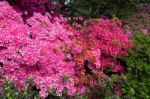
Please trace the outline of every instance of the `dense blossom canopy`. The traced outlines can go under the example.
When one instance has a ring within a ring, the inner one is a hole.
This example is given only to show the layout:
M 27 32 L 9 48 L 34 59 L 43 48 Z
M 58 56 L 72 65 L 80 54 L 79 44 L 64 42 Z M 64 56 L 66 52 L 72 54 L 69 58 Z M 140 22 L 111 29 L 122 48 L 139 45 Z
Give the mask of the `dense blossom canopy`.
M 10 6 L 6 1 L 2 1 L 0 4 L 0 62 L 2 65 L 0 68 L 1 73 L 4 78 L 10 78 L 18 86 L 18 90 L 20 90 L 26 86 L 26 79 L 29 77 L 33 78 L 33 82 L 36 87 L 40 90 L 40 97 L 45 98 L 48 94 L 48 89 L 55 89 L 58 96 L 67 88 L 69 97 L 78 93 L 83 93 L 87 85 L 86 80 L 88 80 L 87 73 L 87 69 L 91 71 L 90 75 L 96 75 L 98 79 L 99 78 L 104 76 L 103 69 L 106 67 L 111 67 L 113 72 L 119 72 L 123 70 L 123 68 L 120 64 L 115 62 L 112 58 L 121 55 L 125 55 L 127 51 L 130 46 L 128 39 L 128 35 L 124 34 L 121 28 L 121 22 L 119 21 L 116 22 L 113 18 L 112 20 L 106 19 L 100 19 L 89 21 L 85 21 L 83 26 L 77 25 L 73 26 L 73 28 L 69 25 L 66 24 L 66 19 L 62 17 L 56 17 L 52 16 L 44 11 L 44 14 L 38 13 L 33 10 L 28 8 L 33 11 L 33 15 L 24 21 L 22 14 L 25 12 L 18 12 L 14 6 Z M 38 0 L 21 0 L 23 4 L 27 4 L 32 2 L 36 2 Z M 93 78 L 91 76 L 90 80 L 90 84 L 95 83 Z M 46 2 L 44 0 L 38 3 Z
M 75 40 L 74 40 L 72 52 L 74 53 L 78 72 L 79 72 L 79 77 L 84 85 L 87 85 L 87 80 L 89 80 L 88 85 L 88 86 L 92 84 L 93 86 L 93 81 L 96 75 L 96 79 L 101 77 L 105 75 L 104 74 L 103 70 L 107 67 L 111 68 L 111 71 L 114 72 L 119 72 L 124 71 L 124 68 L 118 62 L 114 60 L 116 57 L 121 56 L 127 55 L 128 48 L 129 48 L 133 45 L 129 42 L 128 35 L 129 37 L 129 33 L 123 32 L 122 28 L 121 27 L 122 24 L 121 21 L 114 19 L 116 18 L 109 20 L 111 19 L 104 19 L 100 18 L 100 19 L 88 21 L 85 21 L 83 26 L 78 25 L 80 24 L 74 23 L 74 28 L 75 28 L 79 31 L 75 31 Z M 89 78 L 88 76 L 90 73 L 91 77 Z M 91 74 L 92 72 L 92 76 Z
M 24 23 L 21 17 L 9 4 L 5 2 L 1 2 L 0 5 L 1 6 L 0 13 L 0 19 L 1 23 L 0 32 L 1 30 L 0 38 L 4 38 L 5 39 L 0 39 L 0 60 L 2 64 L 3 62 L 3 71 L 4 77 L 8 77 L 12 79 L 18 86 L 19 87 L 24 87 L 25 85 L 25 81 L 27 77 L 31 77 L 34 78 L 34 82 L 37 87 L 41 90 L 40 93 L 41 97 L 45 97 L 47 95 L 45 95 L 48 89 L 57 89 L 57 95 L 60 95 L 64 88 L 66 87 L 68 90 L 68 94 L 70 95 L 74 95 L 76 91 L 83 93 L 82 92 L 83 88 L 82 86 L 76 87 L 74 84 L 75 73 L 74 69 L 75 63 L 72 61 L 67 62 L 66 63 L 65 58 L 68 53 L 65 47 L 71 43 L 71 39 L 68 37 L 72 35 L 72 32 L 66 30 L 61 23 L 60 23 L 58 18 L 55 18 L 55 22 L 52 23 L 49 19 L 50 15 L 49 14 L 45 15 L 44 16 L 38 13 L 34 13 L 34 16 L 30 18 L 27 20 L 27 24 L 24 24 Z M 64 77 L 68 77 L 67 81 L 63 81 Z

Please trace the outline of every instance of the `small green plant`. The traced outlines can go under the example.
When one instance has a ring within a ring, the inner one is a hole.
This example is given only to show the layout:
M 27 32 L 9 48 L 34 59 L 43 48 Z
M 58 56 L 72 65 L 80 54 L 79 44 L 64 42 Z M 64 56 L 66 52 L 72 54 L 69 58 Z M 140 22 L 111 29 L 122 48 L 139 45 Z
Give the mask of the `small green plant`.
M 1 96 L 0 94 L 0 99 L 40 99 L 39 95 L 38 97 L 38 92 L 36 90 L 32 90 L 30 87 L 31 82 L 30 82 L 28 82 L 29 79 L 27 79 L 27 84 L 30 85 L 28 87 L 24 88 L 21 92 L 17 91 L 16 86 L 14 83 L 13 84 L 9 78 L 7 78 L 4 80 L 3 91 Z M 31 81 L 31 78 L 30 80 Z
M 124 97 L 132 99 L 150 99 L 150 37 L 149 35 L 145 35 L 140 33 L 137 33 L 133 34 L 135 45 L 135 47 L 129 50 L 129 54 L 128 57 L 125 57 L 124 60 L 126 64 L 127 72 L 125 77 L 124 79 L 126 83 L 127 81 L 128 86 L 124 86 L 123 90 L 124 94 Z
M 11 80 L 7 78 L 4 80 L 3 93 L 4 94 L 0 95 L 2 99 L 16 99 L 16 97 L 19 97 L 19 93 L 15 90 L 15 86 L 11 81 Z

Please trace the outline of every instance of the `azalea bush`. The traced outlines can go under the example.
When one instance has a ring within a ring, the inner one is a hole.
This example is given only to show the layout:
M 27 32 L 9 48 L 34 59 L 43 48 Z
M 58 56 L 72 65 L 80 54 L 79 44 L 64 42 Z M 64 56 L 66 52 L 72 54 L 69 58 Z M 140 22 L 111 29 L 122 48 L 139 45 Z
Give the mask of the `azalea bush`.
M 0 1 L 0 39 L 0 60 L 0 93 L 2 98 L 15 97 L 19 97 L 23 96 L 27 98 L 33 98 L 38 99 L 39 97 L 42 99 L 53 96 L 56 97 L 67 97 L 71 98 L 78 97 L 86 97 L 87 93 L 87 89 L 90 89 L 96 86 L 96 88 L 103 88 L 103 83 L 99 84 L 97 81 L 98 79 L 102 79 L 107 77 L 107 69 L 109 69 L 109 72 L 117 74 L 119 78 L 124 70 L 122 64 L 116 60 L 115 61 L 116 57 L 120 57 L 128 55 L 128 49 L 132 47 L 132 43 L 131 43 L 129 38 L 131 34 L 126 30 L 122 30 L 122 22 L 116 18 L 108 19 L 98 18 L 100 19 L 84 20 L 81 16 L 80 20 L 83 22 L 79 23 L 75 22 L 69 25 L 68 19 L 61 14 L 55 13 L 51 14 L 47 12 L 44 8 L 46 7 L 45 2 L 48 3 L 49 2 L 53 4 L 54 2 L 45 0 L 40 2 L 26 0 L 22 0 L 18 2 L 14 1 Z M 34 9 L 34 5 L 39 5 L 41 4 L 41 8 Z M 87 97 L 92 97 L 89 93 Z M 55 2 L 55 7 L 57 8 L 58 4 L 57 6 Z
M 19 90 L 25 86 L 25 80 L 29 77 L 30 77 L 34 79 L 34 83 L 39 90 L 40 88 L 40 96 L 43 97 L 47 97 L 46 92 L 47 94 L 48 89 L 57 89 L 57 95 L 61 95 L 61 92 L 64 90 L 65 86 L 68 90 L 68 94 L 73 95 L 77 91 L 82 93 L 84 89 L 83 85 L 79 86 L 75 86 L 74 83 L 73 79 L 75 79 L 75 72 L 74 68 L 75 64 L 73 61 L 68 61 L 68 62 L 64 59 L 67 54 L 67 50 L 64 49 L 66 45 L 70 46 L 71 40 L 68 36 L 72 36 L 73 33 L 63 28 L 63 24 L 60 23 L 58 18 L 56 18 L 52 21 L 57 21 L 53 24 L 49 18 L 50 16 L 49 14 L 45 15 L 44 16 L 39 13 L 34 13 L 34 16 L 26 20 L 27 24 L 24 24 L 23 20 L 20 15 L 20 14 L 15 11 L 7 2 L 1 2 L 1 28 L 1 38 L 5 38 L 1 40 L 1 54 L 2 74 L 5 78 L 11 78 L 16 85 L 17 83 L 18 90 Z M 69 91 L 70 87 L 71 89 L 69 93 Z

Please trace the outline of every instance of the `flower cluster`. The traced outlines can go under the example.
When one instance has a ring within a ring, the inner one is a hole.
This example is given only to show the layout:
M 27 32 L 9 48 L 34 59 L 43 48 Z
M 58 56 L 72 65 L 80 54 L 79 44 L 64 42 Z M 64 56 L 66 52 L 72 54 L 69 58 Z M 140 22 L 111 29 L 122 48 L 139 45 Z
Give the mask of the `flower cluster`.
M 68 50 L 66 45 L 67 45 L 71 44 L 71 40 L 69 37 L 73 35 L 71 31 L 66 30 L 60 22 L 59 18 L 55 18 L 56 22 L 51 22 L 49 19 L 50 15 L 49 14 L 45 14 L 44 16 L 38 13 L 34 13 L 33 17 L 32 17 L 28 19 L 27 20 L 25 25 L 20 15 L 6 2 L 1 2 L 0 5 L 1 6 L 0 13 L 0 32 L 1 30 L 0 38 L 4 38 L 0 40 L 0 61 L 2 64 L 3 76 L 6 78 L 11 78 L 11 79 L 14 83 L 18 85 L 19 90 L 27 85 L 26 84 L 25 82 L 28 77 L 32 77 L 35 85 L 39 90 L 40 88 L 40 96 L 44 98 L 48 95 L 48 90 L 51 89 L 56 89 L 56 93 L 57 95 L 61 95 L 62 91 L 66 88 L 68 89 L 68 95 L 73 95 L 77 92 L 81 92 L 81 94 L 84 90 L 84 87 L 82 85 L 78 86 L 75 85 L 74 81 L 75 77 L 76 79 L 74 67 L 75 69 L 75 63 L 72 61 L 66 61 L 67 56 L 69 56 Z
M 90 79 L 92 79 L 98 78 L 99 78 L 105 75 L 104 74 L 103 70 L 107 67 L 111 68 L 111 72 L 120 72 L 124 70 L 122 66 L 118 63 L 115 60 L 116 57 L 122 56 L 127 54 L 128 50 L 132 45 L 129 41 L 128 37 L 129 35 L 123 32 L 122 28 L 121 27 L 122 24 L 120 20 L 117 20 L 114 18 L 110 20 L 111 19 L 104 19 L 100 18 L 95 20 L 85 21 L 82 26 L 76 23 L 73 24 L 74 26 L 77 30 L 75 33 L 75 38 L 76 38 L 73 45 L 74 45 L 74 48 L 71 50 L 74 52 L 76 64 L 79 72 L 79 76 L 81 79 L 81 81 L 87 85 L 87 80 L 89 80 L 88 85 L 93 85 L 93 80 Z M 92 76 L 89 78 L 88 74 Z M 86 80 L 85 81 L 85 82 L 82 81 Z
M 25 20 L 33 15 L 34 12 L 38 12 L 37 13 L 39 12 L 43 14 L 48 11 L 49 12 L 50 12 L 52 16 L 52 12 L 53 14 L 53 16 L 58 16 L 59 14 L 57 13 L 57 14 L 53 12 L 57 12 L 57 11 L 60 7 L 61 9 L 61 5 L 58 1 L 54 0 L 4 0 L 7 1 L 14 7 L 17 12 L 21 12 L 22 16 Z
M 36 88 L 40 90 L 39 94 L 43 99 L 48 96 L 48 90 L 55 89 L 56 91 L 56 95 L 60 96 L 63 90 L 67 89 L 68 95 L 71 96 L 75 95 L 77 93 L 84 93 L 84 89 L 88 86 L 95 84 L 95 79 L 105 76 L 103 70 L 107 67 L 111 67 L 113 72 L 119 72 L 123 70 L 123 68 L 120 64 L 113 60 L 113 58 L 118 56 L 125 55 L 130 47 L 130 44 L 128 39 L 128 35 L 124 34 L 121 27 L 121 22 L 114 19 L 111 20 L 107 19 L 99 19 L 90 21 L 86 21 L 81 25 L 75 23 L 73 27 L 67 24 L 66 19 L 62 17 L 56 17 L 52 16 L 44 11 L 44 14 L 34 12 L 34 10 L 29 7 L 29 9 L 33 11 L 33 15 L 24 21 L 22 14 L 24 12 L 18 12 L 14 7 L 9 5 L 5 0 L 0 3 L 0 39 L 0 58 L 0 72 L 3 76 L 3 78 L 0 78 L 0 82 L 4 78 L 10 78 L 17 86 L 18 90 L 23 90 L 21 89 L 27 86 L 26 79 L 33 78 L 33 83 Z M 24 4 L 28 8 L 26 5 L 30 6 L 29 5 L 38 0 L 21 0 L 21 8 Z M 39 1 L 38 3 L 44 3 L 48 0 Z M 83 20 L 82 16 L 79 20 Z

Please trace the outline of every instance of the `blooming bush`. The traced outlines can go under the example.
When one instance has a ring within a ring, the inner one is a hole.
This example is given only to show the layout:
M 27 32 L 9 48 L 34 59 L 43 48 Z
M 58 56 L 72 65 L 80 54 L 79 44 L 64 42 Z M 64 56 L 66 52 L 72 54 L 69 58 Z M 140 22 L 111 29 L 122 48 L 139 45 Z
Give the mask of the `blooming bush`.
M 14 7 L 9 5 L 6 1 L 0 1 L 0 32 L 1 30 L 0 39 L 0 47 L 0 72 L 2 76 L 0 80 L 1 80 L 1 86 L 3 86 L 3 80 L 6 78 L 10 78 L 13 83 L 17 85 L 17 90 L 20 91 L 28 85 L 26 82 L 27 79 L 33 79 L 33 85 L 39 90 L 39 94 L 42 99 L 47 98 L 49 90 L 55 90 L 57 96 L 61 96 L 63 91 L 67 89 L 67 96 L 73 96 L 78 93 L 80 94 L 85 93 L 85 88 L 90 87 L 96 84 L 96 80 L 100 78 L 105 76 L 104 70 L 106 67 L 110 67 L 112 72 L 120 72 L 124 70 L 122 66 L 118 62 L 113 60 L 114 58 L 119 56 L 126 55 L 128 50 L 131 46 L 127 36 L 123 31 L 121 27 L 121 22 L 115 18 L 111 20 L 107 19 L 101 19 L 86 21 L 81 25 L 77 24 L 73 27 L 67 24 L 67 20 L 61 16 L 57 17 L 52 16 L 48 13 L 43 14 L 35 12 L 31 9 L 29 9 L 33 11 L 33 15 L 25 20 L 21 14 L 25 12 L 18 12 Z M 23 0 L 23 5 L 24 2 L 29 0 Z M 21 6 L 19 10 L 23 9 Z
M 107 19 L 99 19 L 95 20 L 87 21 L 84 22 L 82 27 L 80 27 L 80 25 L 76 23 L 74 23 L 74 29 L 75 27 L 78 31 L 75 32 L 75 39 L 73 45 L 72 51 L 75 56 L 74 58 L 77 66 L 76 68 L 78 72 L 78 75 L 80 80 L 83 85 L 90 87 L 97 86 L 97 82 L 96 84 L 97 79 L 102 78 L 106 76 L 106 73 L 104 72 L 106 68 L 110 68 L 112 73 L 122 72 L 125 70 L 124 69 L 119 62 L 116 61 L 115 58 L 127 55 L 128 48 L 129 48 L 133 45 L 129 42 L 128 37 L 129 35 L 124 33 L 121 27 L 121 21 L 117 20 L 115 18 L 111 20 Z
M 26 11 L 30 14 L 32 14 L 34 12 L 39 12 L 43 13 L 47 11 L 48 10 L 49 12 L 49 10 L 53 11 L 61 7 L 61 4 L 59 3 L 55 0 L 5 0 L 7 1 L 16 8 L 20 9 L 22 11 Z
M 40 97 L 44 97 L 48 96 L 46 94 L 48 89 L 57 89 L 57 95 L 60 95 L 64 88 L 66 87 L 68 90 L 68 95 L 73 95 L 77 91 L 82 93 L 83 88 L 82 86 L 76 87 L 73 80 L 75 78 L 74 63 L 73 61 L 66 62 L 64 58 L 67 54 L 65 49 L 64 48 L 67 44 L 71 43 L 71 39 L 69 39 L 69 36 L 73 34 L 71 32 L 66 30 L 60 22 L 59 24 L 59 20 L 54 23 L 52 23 L 49 19 L 49 15 L 42 16 L 41 14 L 35 13 L 34 16 L 28 19 L 26 25 L 22 20 L 22 19 L 19 14 L 15 11 L 13 9 L 8 3 L 4 2 L 3 1 L 0 5 L 1 5 L 1 22 L 1 33 L 0 38 L 4 38 L 5 39 L 1 39 L 1 55 L 0 59 L 3 66 L 2 68 L 3 70 L 3 76 L 9 78 L 11 78 L 14 83 L 18 85 L 18 88 L 23 88 L 25 85 L 25 81 L 28 77 L 32 77 L 34 79 L 34 83 L 38 89 L 40 89 Z M 8 14 L 8 16 L 4 15 Z

